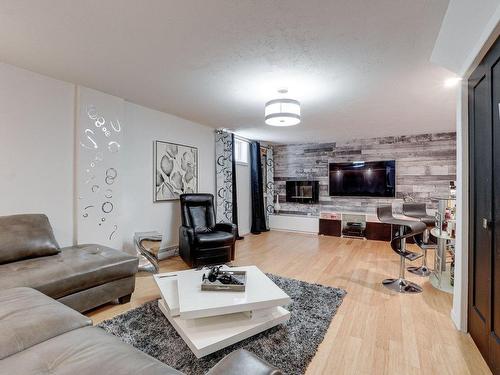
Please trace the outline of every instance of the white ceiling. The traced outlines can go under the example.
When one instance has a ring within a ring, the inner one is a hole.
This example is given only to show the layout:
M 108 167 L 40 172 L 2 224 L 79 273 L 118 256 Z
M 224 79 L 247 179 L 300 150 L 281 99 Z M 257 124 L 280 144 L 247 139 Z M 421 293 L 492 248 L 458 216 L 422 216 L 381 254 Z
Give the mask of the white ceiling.
M 453 74 L 430 63 L 429 58 L 448 4 L 447 0 L 201 0 L 105 0 L 0 0 L 0 59 L 5 62 L 57 78 L 91 87 L 149 107 L 217 128 L 235 129 L 242 135 L 258 139 L 284 142 L 342 140 L 353 138 L 454 130 L 456 91 L 443 88 L 443 81 Z M 273 128 L 263 124 L 264 103 L 276 96 L 276 89 L 287 86 L 291 95 L 302 102 L 303 123 L 293 128 Z
M 476 59 L 482 59 L 480 52 L 483 48 L 490 49 L 485 44 L 491 33 L 494 41 L 500 32 L 499 20 L 500 18 L 500 0 L 450 0 L 450 2 L 434 47 L 431 57 L 431 61 L 448 69 L 462 76 L 465 76 L 471 73 L 470 69 Z M 499 29 L 494 33 L 495 28 Z

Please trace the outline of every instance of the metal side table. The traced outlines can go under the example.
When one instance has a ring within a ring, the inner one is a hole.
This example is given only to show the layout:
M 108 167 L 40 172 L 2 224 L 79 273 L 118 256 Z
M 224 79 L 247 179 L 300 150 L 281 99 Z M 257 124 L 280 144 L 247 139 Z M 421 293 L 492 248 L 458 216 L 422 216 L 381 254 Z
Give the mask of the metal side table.
M 150 232 L 136 232 L 134 235 L 134 242 L 139 254 L 146 258 L 149 264 L 139 266 L 139 271 L 143 271 L 155 273 L 159 273 L 159 261 L 158 256 L 162 239 L 161 233 L 154 231 Z

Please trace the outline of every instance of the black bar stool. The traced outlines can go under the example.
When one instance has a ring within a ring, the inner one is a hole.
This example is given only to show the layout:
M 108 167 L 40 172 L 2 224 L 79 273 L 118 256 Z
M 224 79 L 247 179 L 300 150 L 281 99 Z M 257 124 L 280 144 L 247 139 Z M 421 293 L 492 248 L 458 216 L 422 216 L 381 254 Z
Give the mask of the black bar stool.
M 414 252 L 408 251 L 406 248 L 406 238 L 415 236 L 424 232 L 426 228 L 426 225 L 420 221 L 408 220 L 394 218 L 391 205 L 377 207 L 377 215 L 380 222 L 398 226 L 398 233 L 391 241 L 391 247 L 400 257 L 400 270 L 399 277 L 383 280 L 382 284 L 389 289 L 401 293 L 418 293 L 422 292 L 422 288 L 418 285 L 405 279 L 405 260 L 407 259 L 413 261 L 423 256 L 422 255 Z
M 423 251 L 423 258 L 422 265 L 418 267 L 413 266 L 408 268 L 408 271 L 414 274 L 425 277 L 429 276 L 431 272 L 427 265 L 427 249 L 435 249 L 437 245 L 429 243 L 430 229 L 435 226 L 435 217 L 427 214 L 426 205 L 425 203 L 403 203 L 403 212 L 405 216 L 417 218 L 426 225 L 426 228 L 422 235 L 418 235 L 415 239 L 417 244 Z

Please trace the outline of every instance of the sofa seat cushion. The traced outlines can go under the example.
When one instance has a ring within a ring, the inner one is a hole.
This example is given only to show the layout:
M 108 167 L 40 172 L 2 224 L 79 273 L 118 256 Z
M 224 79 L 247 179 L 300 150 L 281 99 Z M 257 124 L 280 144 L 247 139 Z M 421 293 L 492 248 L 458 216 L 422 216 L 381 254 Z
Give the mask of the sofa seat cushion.
M 233 234 L 225 232 L 219 231 L 214 231 L 209 233 L 198 233 L 195 237 L 198 244 L 204 247 L 217 246 L 225 245 L 229 245 L 233 243 L 235 239 Z
M 27 374 L 80 375 L 125 375 L 130 374 L 153 375 L 181 374 L 181 373 L 129 345 L 124 343 L 117 338 L 96 327 L 85 327 L 53 338 L 0 361 L 0 368 L 7 374 L 23 375 Z
M 5 358 L 56 336 L 78 328 L 91 325 L 92 321 L 78 312 L 31 288 L 20 287 L 0 291 L 0 359 Z
M 53 298 L 59 298 L 116 280 L 132 276 L 137 272 L 138 258 L 113 249 L 98 245 L 81 245 L 61 249 L 60 253 L 51 256 L 28 259 L 22 261 L 0 265 L 0 285 L 4 288 L 9 288 L 21 286 L 31 287 Z
M 19 215 L 4 216 L 0 217 L 0 264 L 7 263 L 24 259 L 57 254 L 60 250 L 59 246 L 56 241 L 47 216 L 42 214 L 23 214 Z

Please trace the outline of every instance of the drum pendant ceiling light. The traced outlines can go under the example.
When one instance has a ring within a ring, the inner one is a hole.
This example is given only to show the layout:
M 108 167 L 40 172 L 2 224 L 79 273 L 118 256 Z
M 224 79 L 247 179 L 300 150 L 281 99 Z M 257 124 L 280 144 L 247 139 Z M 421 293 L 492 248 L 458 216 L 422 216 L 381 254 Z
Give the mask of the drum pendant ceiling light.
M 265 105 L 265 123 L 272 126 L 289 126 L 298 125 L 301 121 L 300 102 L 296 100 L 287 98 L 280 98 L 269 101 Z M 286 94 L 289 90 L 284 89 L 277 91 L 281 94 Z

